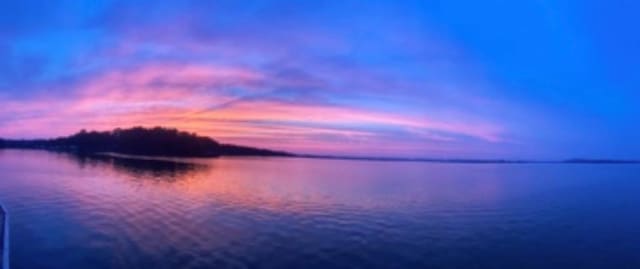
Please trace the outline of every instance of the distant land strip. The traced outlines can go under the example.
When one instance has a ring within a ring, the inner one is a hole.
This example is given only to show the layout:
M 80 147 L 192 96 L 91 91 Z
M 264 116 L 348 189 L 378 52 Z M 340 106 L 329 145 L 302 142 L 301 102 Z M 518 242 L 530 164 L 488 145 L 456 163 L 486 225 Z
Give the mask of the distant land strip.
M 640 160 L 595 159 L 589 158 L 575 158 L 558 161 L 548 161 L 501 159 L 473 159 L 451 158 L 417 158 L 383 157 L 346 156 L 330 155 L 296 154 L 283 151 L 220 143 L 211 138 L 171 128 L 157 127 L 153 128 L 135 127 L 134 128 L 124 129 L 119 128 L 111 131 L 87 131 L 83 130 L 71 136 L 49 139 L 20 140 L 10 139 L 0 139 L 0 149 L 35 149 L 75 153 L 80 154 L 103 154 L 108 153 L 111 157 L 128 158 L 158 157 L 177 158 L 240 156 L 291 157 L 303 158 L 371 161 L 392 161 L 446 163 L 494 164 L 546 164 L 640 164 Z
M 483 164 L 560 164 L 564 163 L 569 164 L 573 163 L 578 164 L 584 163 L 585 164 L 640 164 L 640 160 L 627 160 L 605 159 L 578 159 L 556 160 L 521 160 L 499 159 L 470 159 L 454 158 L 450 159 L 446 158 L 413 158 L 391 157 L 377 157 L 355 156 L 344 156 L 322 155 L 296 155 L 295 157 L 307 158 L 324 159 L 351 160 L 376 161 L 393 161 L 416 162 L 448 163 L 460 163 Z
M 179 131 L 175 129 L 158 127 L 152 128 L 135 127 L 128 129 L 118 129 L 102 132 L 84 130 L 71 136 L 51 139 L 21 140 L 8 140 L 0 139 L 0 148 L 29 149 L 39 149 L 55 151 L 71 152 L 81 154 L 92 154 L 108 152 L 130 155 L 161 157 L 208 157 L 231 156 L 295 156 L 286 152 L 228 144 L 222 144 L 208 137 L 200 136 L 193 133 Z

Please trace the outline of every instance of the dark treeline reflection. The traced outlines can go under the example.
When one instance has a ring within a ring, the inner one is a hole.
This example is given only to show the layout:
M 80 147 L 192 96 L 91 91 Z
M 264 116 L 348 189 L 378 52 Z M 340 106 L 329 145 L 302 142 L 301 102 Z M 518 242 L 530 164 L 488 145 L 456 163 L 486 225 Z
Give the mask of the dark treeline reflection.
M 131 157 L 124 157 L 108 155 L 92 154 L 59 153 L 59 154 L 71 159 L 79 164 L 81 168 L 90 167 L 108 167 L 118 172 L 139 178 L 146 178 L 163 180 L 168 181 L 173 181 L 188 177 L 196 173 L 204 172 L 210 169 L 210 166 L 205 164 L 184 162 L 165 159 L 146 159 Z

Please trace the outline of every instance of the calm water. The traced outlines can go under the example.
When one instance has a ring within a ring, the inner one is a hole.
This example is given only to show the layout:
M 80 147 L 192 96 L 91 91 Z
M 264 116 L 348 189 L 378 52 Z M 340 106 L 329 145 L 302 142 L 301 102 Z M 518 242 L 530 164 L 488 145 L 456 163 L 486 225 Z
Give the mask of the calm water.
M 11 212 L 12 268 L 387 268 L 640 268 L 640 165 L 491 164 L 446 164 L 295 159 L 245 158 L 186 161 L 182 163 L 113 159 L 84 159 L 72 156 L 38 151 L 0 151 L 0 200 Z

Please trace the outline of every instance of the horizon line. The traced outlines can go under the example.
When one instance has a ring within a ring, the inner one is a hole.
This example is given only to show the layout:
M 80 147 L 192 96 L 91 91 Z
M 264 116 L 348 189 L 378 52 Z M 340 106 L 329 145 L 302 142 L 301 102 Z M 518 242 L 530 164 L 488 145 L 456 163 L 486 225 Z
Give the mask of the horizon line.
M 597 158 L 573 157 L 558 159 L 543 159 L 509 158 L 477 158 L 455 157 L 406 157 L 392 156 L 370 155 L 354 155 L 297 153 L 289 151 L 266 148 L 258 146 L 257 149 L 264 149 L 286 153 L 292 155 L 288 157 L 323 159 L 358 160 L 381 161 L 399 161 L 422 162 L 447 163 L 547 163 L 591 163 L 602 164 L 613 163 L 636 164 L 640 163 L 640 159 Z M 166 127 L 162 126 L 146 127 L 138 125 L 130 127 L 119 127 L 104 131 L 81 129 L 75 133 L 70 135 L 46 138 L 6 138 L 0 137 L 0 141 L 26 141 L 51 140 L 69 137 L 84 132 L 112 132 L 117 130 L 138 128 L 149 129 L 159 128 L 166 129 L 172 129 L 180 132 L 184 132 L 208 138 L 220 143 L 220 144 L 242 146 L 229 143 L 224 143 L 211 136 L 205 135 L 201 135 L 196 132 L 184 131 L 174 127 Z

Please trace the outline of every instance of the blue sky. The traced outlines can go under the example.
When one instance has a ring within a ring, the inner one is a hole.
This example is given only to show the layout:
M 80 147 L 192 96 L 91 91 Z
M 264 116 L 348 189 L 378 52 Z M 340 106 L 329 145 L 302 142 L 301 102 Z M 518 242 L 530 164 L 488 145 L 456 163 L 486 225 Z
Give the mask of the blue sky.
M 553 159 L 573 157 L 640 158 L 640 128 L 635 124 L 640 100 L 639 35 L 635 34 L 638 20 L 634 12 L 640 4 L 630 1 L 424 1 L 3 1 L 0 5 L 0 100 L 4 107 L 0 112 L 0 137 L 44 137 L 65 135 L 83 128 L 106 130 L 116 127 L 165 125 L 198 132 L 226 142 L 278 148 L 297 152 L 408 157 L 444 157 Z

